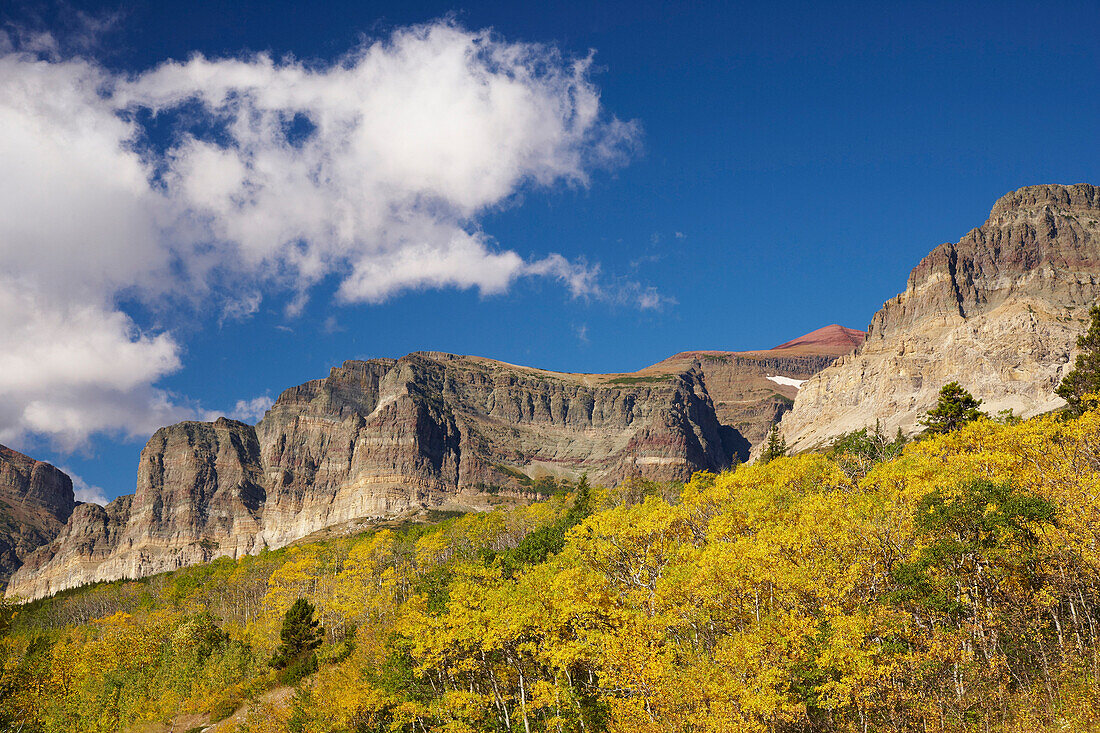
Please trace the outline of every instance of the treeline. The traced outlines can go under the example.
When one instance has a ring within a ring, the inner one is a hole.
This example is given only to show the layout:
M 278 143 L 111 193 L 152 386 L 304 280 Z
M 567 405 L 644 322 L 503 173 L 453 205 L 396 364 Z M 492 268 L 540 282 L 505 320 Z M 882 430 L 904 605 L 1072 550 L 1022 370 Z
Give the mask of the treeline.
M 253 704 L 239 731 L 576 732 L 1043 731 L 1100 729 L 1100 645 L 1100 411 L 1074 418 L 1052 416 L 1021 422 L 979 419 L 908 445 L 867 430 L 845 437 L 828 453 L 779 458 L 719 475 L 698 474 L 684 487 L 631 481 L 613 490 L 581 485 L 533 506 L 450 519 L 436 526 L 384 531 L 191 568 L 139 582 L 105 584 L 7 610 L 0 648 L 1 724 L 14 731 L 114 731 L 201 714 L 218 718 L 275 685 L 294 684 L 295 694 Z M 286 654 L 286 614 L 299 598 L 295 623 L 324 631 L 315 672 L 300 678 L 271 662 Z

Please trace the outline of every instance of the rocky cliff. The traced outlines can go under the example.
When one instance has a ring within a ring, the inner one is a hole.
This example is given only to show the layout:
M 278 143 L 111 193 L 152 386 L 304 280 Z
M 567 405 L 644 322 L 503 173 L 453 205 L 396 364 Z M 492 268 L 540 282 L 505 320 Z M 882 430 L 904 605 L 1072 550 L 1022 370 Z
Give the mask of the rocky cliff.
M 681 353 L 638 373 L 647 374 L 694 368 L 702 373 L 714 404 L 717 417 L 740 460 L 747 460 L 752 447 L 761 443 L 770 429 L 792 406 L 802 383 L 831 364 L 839 357 L 850 353 L 863 342 L 866 333 L 832 324 L 768 350 L 741 352 L 701 351 Z
M 917 433 L 921 416 L 935 403 L 939 389 L 953 379 L 984 401 L 983 409 L 993 413 L 1008 409 L 1024 418 L 1054 409 L 1064 403 L 1052 392 L 1069 368 L 1076 339 L 1085 327 L 1088 310 L 1100 296 L 1100 189 L 1092 185 L 1034 185 L 1006 195 L 996 202 L 987 221 L 957 242 L 938 246 L 913 269 L 905 291 L 885 304 L 872 320 L 866 341 L 855 354 L 843 357 L 802 385 L 793 409 L 780 423 L 788 444 L 797 451 L 822 446 L 839 434 L 881 422 L 887 432 Z
M 35 460 L 0 444 L 0 586 L 4 585 L 32 551 L 55 538 L 72 514 L 75 504 L 71 478 L 52 465 Z
M 286 390 L 255 427 L 224 419 L 211 423 L 184 422 L 157 431 L 141 453 L 136 493 L 104 507 L 81 505 L 55 540 L 28 557 L 11 581 L 7 594 L 36 597 L 92 581 L 142 576 L 227 555 L 235 557 L 267 547 L 279 547 L 322 530 L 438 507 L 481 510 L 503 500 L 527 500 L 543 477 L 575 479 L 586 473 L 596 483 L 615 484 L 634 474 L 660 480 L 687 480 L 696 470 L 721 470 L 741 458 L 788 406 L 800 383 L 853 346 L 802 343 L 762 352 L 687 352 L 636 373 L 602 375 L 557 373 L 475 357 L 421 351 L 395 360 L 347 361 L 324 378 Z

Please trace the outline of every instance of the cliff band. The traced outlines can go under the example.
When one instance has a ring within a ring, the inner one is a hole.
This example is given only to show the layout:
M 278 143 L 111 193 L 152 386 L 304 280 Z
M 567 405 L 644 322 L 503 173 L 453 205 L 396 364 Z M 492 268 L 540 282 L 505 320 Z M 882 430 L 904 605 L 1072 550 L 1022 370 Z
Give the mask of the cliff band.
M 79 504 L 39 549 L 25 557 L 8 584 L 7 595 L 34 598 L 95 581 L 140 577 L 227 555 L 234 557 L 278 547 L 319 532 L 433 508 L 483 510 L 501 502 L 533 499 L 541 477 L 577 478 L 586 473 L 596 483 L 615 484 L 633 475 L 659 480 L 686 480 L 697 470 L 719 471 L 744 458 L 791 403 L 800 383 L 855 346 L 864 334 L 834 325 L 773 350 L 753 352 L 686 352 L 635 373 L 602 375 L 558 373 L 467 356 L 422 351 L 401 358 L 346 362 L 327 376 L 284 391 L 256 427 L 222 418 L 212 423 L 185 422 L 158 430 L 141 452 L 136 491 L 105 506 Z

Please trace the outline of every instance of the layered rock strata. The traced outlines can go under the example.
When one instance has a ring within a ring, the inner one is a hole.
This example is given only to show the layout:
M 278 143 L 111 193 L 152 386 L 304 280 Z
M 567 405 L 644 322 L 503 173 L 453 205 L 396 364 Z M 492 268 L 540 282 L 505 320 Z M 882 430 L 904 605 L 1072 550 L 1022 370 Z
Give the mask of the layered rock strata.
M 4 585 L 32 551 L 55 538 L 72 514 L 75 504 L 71 478 L 52 465 L 35 460 L 0 444 L 0 586 Z
M 686 480 L 697 470 L 722 470 L 743 457 L 790 401 L 796 384 L 837 357 L 821 344 L 760 352 L 687 352 L 636 373 L 603 375 L 557 373 L 473 357 L 422 351 L 401 358 L 346 362 L 323 378 L 284 391 L 256 427 L 224 419 L 211 423 L 186 422 L 158 430 L 141 453 L 136 493 L 103 506 L 82 505 L 55 540 L 27 558 L 25 566 L 13 577 L 7 594 L 34 598 L 93 581 L 138 577 L 228 555 L 234 557 L 287 544 L 329 528 L 432 508 L 485 509 L 502 500 L 528 500 L 543 477 L 577 478 L 586 473 L 593 482 L 612 485 L 634 475 L 660 480 Z
M 823 446 L 840 434 L 875 424 L 876 420 L 891 434 L 899 428 L 909 436 L 920 430 L 919 419 L 936 401 L 941 386 L 953 380 L 984 401 L 983 409 L 993 413 L 1007 409 L 1024 418 L 1055 409 L 1064 404 L 1053 391 L 1071 367 L 1076 339 L 1086 326 L 1089 308 L 1100 298 L 1100 188 L 1084 184 L 1031 186 L 1006 195 L 996 202 L 987 221 L 955 243 L 938 246 L 913 269 L 905 291 L 886 303 L 872 320 L 866 342 L 852 355 L 842 357 L 802 385 L 792 410 L 780 423 L 789 446 L 799 451 Z
M 752 447 L 761 443 L 772 426 L 791 408 L 800 389 L 799 385 L 834 362 L 840 356 L 851 353 L 865 339 L 866 333 L 833 324 L 768 350 L 740 352 L 703 351 L 681 353 L 640 372 L 644 374 L 679 369 L 695 368 L 702 372 L 720 424 L 724 426 L 729 445 L 742 461 L 747 459 Z

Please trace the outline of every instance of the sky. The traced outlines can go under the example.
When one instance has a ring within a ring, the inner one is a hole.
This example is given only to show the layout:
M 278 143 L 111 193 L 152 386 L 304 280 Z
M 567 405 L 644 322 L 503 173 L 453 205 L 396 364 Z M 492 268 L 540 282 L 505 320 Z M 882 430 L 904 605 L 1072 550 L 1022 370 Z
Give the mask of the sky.
M 929 250 L 982 224 L 999 195 L 1029 184 L 1100 181 L 1100 4 L 1081 3 L 690 3 L 222 2 L 32 3 L 0 3 L 0 442 L 67 469 L 82 500 L 102 501 L 133 491 L 139 451 L 157 426 L 227 415 L 254 423 L 283 389 L 321 376 L 345 360 L 437 350 L 573 372 L 631 372 L 685 349 L 765 349 L 831 322 L 862 329 Z

